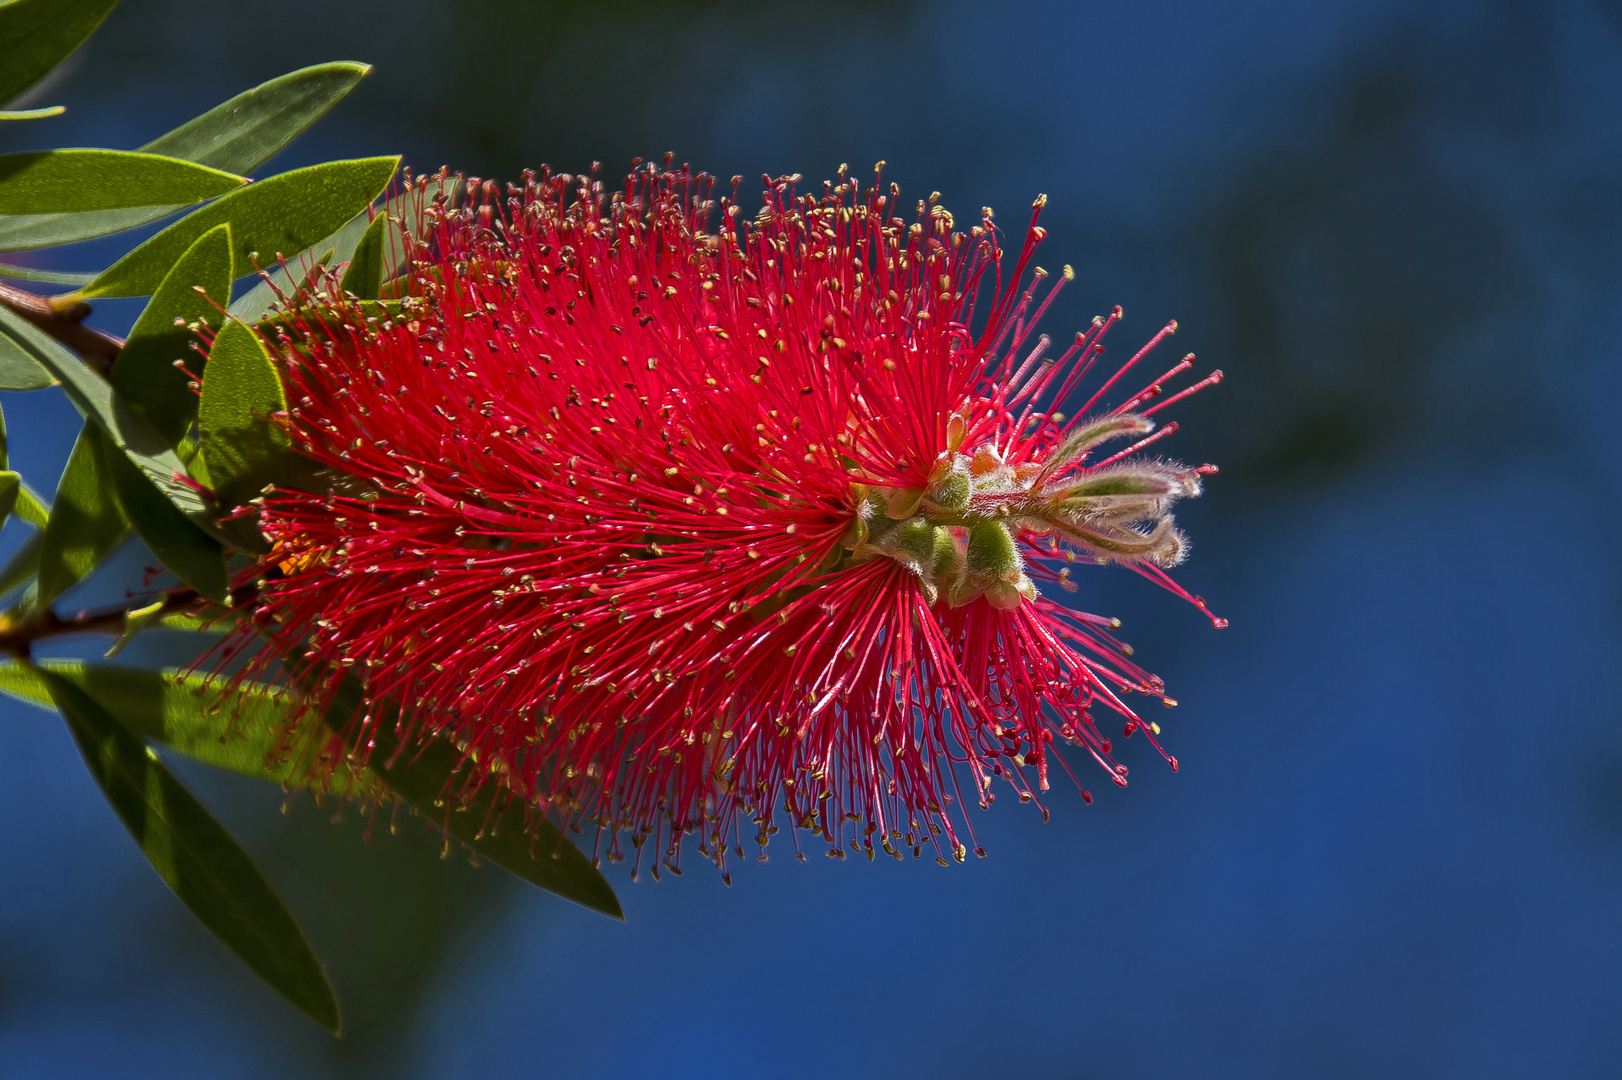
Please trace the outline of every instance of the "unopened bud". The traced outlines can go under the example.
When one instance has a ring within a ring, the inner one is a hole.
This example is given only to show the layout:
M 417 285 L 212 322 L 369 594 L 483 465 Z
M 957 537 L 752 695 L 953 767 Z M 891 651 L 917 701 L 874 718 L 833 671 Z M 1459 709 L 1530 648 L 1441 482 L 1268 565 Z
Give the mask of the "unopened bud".
M 1093 447 L 1115 438 L 1147 434 L 1154 429 L 1154 422 L 1145 417 L 1132 414 L 1124 414 L 1103 417 L 1078 423 L 1064 439 L 1050 451 L 1044 460 L 1042 478 L 1051 477 L 1078 461 Z

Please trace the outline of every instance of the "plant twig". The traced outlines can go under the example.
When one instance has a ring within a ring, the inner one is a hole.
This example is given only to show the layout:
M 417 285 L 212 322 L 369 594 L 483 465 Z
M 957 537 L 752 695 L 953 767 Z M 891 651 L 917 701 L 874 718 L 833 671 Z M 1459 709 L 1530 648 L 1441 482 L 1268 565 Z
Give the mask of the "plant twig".
M 90 304 L 69 294 L 63 297 L 46 298 L 0 282 L 0 305 L 4 306 L 56 340 L 73 349 L 90 362 L 104 375 L 109 371 L 123 348 L 123 340 L 85 325 L 83 321 L 93 312 Z
M 0 652 L 28 660 L 35 641 L 85 633 L 118 634 L 123 632 L 129 613 L 149 604 L 152 598 L 148 596 L 147 603 L 84 610 L 70 616 L 62 616 L 48 608 L 32 617 L 0 616 Z M 178 588 L 163 594 L 163 607 L 156 617 L 182 612 L 202 599 L 193 588 Z M 257 595 L 258 587 L 251 583 L 232 590 L 230 610 L 237 610 L 249 604 Z

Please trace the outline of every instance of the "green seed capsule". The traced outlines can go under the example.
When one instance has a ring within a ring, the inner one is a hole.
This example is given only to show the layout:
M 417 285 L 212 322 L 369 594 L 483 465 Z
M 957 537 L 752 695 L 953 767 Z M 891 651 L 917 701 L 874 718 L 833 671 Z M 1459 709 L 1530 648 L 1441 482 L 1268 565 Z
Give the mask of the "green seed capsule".
M 967 470 L 967 459 L 959 455 L 951 470 L 930 485 L 924 496 L 926 502 L 939 512 L 950 514 L 961 514 L 969 505 L 971 490 L 971 480 Z
M 885 538 L 888 544 L 902 560 L 919 571 L 930 566 L 934 557 L 934 527 L 923 517 L 913 517 L 902 523 Z
M 932 576 L 937 582 L 948 583 L 961 574 L 964 562 L 964 551 L 962 543 L 955 537 L 951 529 L 944 527 L 935 527 L 932 534 Z
M 970 575 L 992 579 L 1002 579 L 1022 572 L 1022 564 L 1014 538 L 1003 524 L 997 521 L 980 520 L 970 525 L 966 556 L 966 569 Z

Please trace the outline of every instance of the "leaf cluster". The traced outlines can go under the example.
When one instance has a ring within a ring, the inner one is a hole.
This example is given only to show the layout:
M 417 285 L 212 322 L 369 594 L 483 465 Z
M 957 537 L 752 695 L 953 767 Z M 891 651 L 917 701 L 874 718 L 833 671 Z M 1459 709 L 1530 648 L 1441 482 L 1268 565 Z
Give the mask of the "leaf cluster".
M 343 290 L 364 299 L 381 296 L 390 228 L 408 229 L 395 203 L 380 202 L 400 163 L 391 157 L 335 161 L 260 178 L 250 176 L 351 91 L 370 69 L 362 63 L 335 62 L 302 69 L 254 87 L 136 150 L 81 148 L 0 155 L 0 256 L 70 244 L 175 219 L 102 270 L 49 271 L 0 260 L 0 279 L 72 287 L 47 296 L 0 281 L 0 391 L 64 393 L 84 421 L 49 502 L 9 467 L 0 412 L 0 525 L 12 517 L 29 535 L 0 571 L 0 652 L 0 692 L 59 711 L 106 799 L 156 871 L 188 909 L 254 972 L 315 1021 L 338 1032 L 340 1007 L 321 963 L 286 906 L 245 851 L 163 764 L 169 753 L 294 789 L 305 786 L 364 802 L 403 802 L 439 825 L 452 839 L 537 886 L 618 918 L 619 903 L 592 863 L 551 824 L 489 784 L 472 804 L 447 806 L 446 792 L 463 789 L 461 756 L 447 743 L 373 746 L 368 768 L 346 761 L 333 730 L 359 704 L 360 684 L 346 681 L 327 716 L 311 718 L 288 688 L 210 679 L 192 672 L 34 659 L 31 647 L 44 637 L 88 631 L 114 634 L 109 658 L 149 628 L 213 631 L 231 627 L 253 591 L 252 566 L 270 547 L 255 525 L 253 500 L 268 486 L 287 483 L 290 443 L 272 417 L 288 408 L 277 367 L 254 327 L 316 267 L 327 267 Z M 0 124 L 48 122 L 61 107 L 7 107 L 68 58 L 99 26 L 117 0 L 3 0 L 0 4 Z M 117 610 L 63 614 L 59 601 L 132 536 L 144 543 L 176 583 Z M 91 328 L 92 301 L 110 297 L 149 297 L 126 341 Z M 320 769 L 294 748 L 337 747 Z

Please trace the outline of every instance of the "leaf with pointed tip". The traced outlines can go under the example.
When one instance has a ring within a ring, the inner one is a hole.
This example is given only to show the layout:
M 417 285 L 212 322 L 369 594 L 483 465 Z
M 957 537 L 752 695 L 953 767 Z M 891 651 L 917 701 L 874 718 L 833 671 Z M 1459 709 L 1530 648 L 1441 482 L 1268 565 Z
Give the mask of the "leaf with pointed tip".
M 81 294 L 90 297 L 149 295 L 180 256 L 203 233 L 228 220 L 232 226 L 234 265 L 271 264 L 280 253 L 296 254 L 333 231 L 366 207 L 388 184 L 398 164 L 397 156 L 332 162 L 287 172 L 234 191 L 184 218 L 144 242 L 97 277 Z
M 470 779 L 455 748 L 443 739 L 431 738 L 417 746 L 403 749 L 386 710 L 369 730 L 369 768 L 393 792 L 474 852 L 538 887 L 613 918 L 623 919 L 623 912 L 611 886 L 586 856 L 543 816 L 530 813 L 503 788 L 497 776 L 487 777 L 476 795 L 466 803 L 453 806 L 456 792 Z M 344 678 L 327 712 L 328 726 L 337 730 L 356 713 L 362 698 L 361 685 L 351 677 Z
M 45 607 L 57 596 L 84 578 L 128 535 L 130 524 L 114 494 L 101 449 L 99 429 L 87 423 L 82 429 L 61 476 L 45 530 L 38 571 L 39 605 Z
M 348 798 L 377 798 L 387 792 L 369 770 L 340 761 L 328 763 L 312 775 L 309 760 L 289 753 L 287 748 L 302 736 L 287 729 L 293 721 L 292 702 L 284 690 L 252 682 L 231 690 L 225 682 L 195 673 L 172 669 L 152 670 L 71 660 L 40 660 L 37 666 L 71 682 L 109 712 L 135 737 L 155 741 L 194 761 L 273 784 L 318 788 Z M 50 708 L 51 696 L 36 671 L 15 662 L 0 662 L 0 692 L 33 704 Z M 167 616 L 152 625 L 169 625 Z
M 116 4 L 118 0 L 11 0 L 0 4 L 0 53 L 7 61 L 0 69 L 0 104 L 10 101 L 41 79 L 70 55 L 90 36 Z
M 205 614 L 174 613 L 161 616 L 154 625 L 167 629 L 197 633 L 221 634 L 228 633 L 232 625 L 218 617 L 221 609 L 205 609 Z M 209 615 L 207 611 L 214 611 L 215 615 Z
M 267 484 L 286 484 L 289 434 L 269 418 L 287 410 L 286 398 L 274 362 L 254 329 L 232 319 L 215 338 L 199 404 L 198 415 L 202 455 L 215 492 L 222 506 L 237 506 L 257 496 Z
M 255 86 L 142 147 L 145 152 L 165 155 L 236 173 L 249 173 L 274 155 L 340 101 L 371 69 L 370 65 L 352 62 L 330 62 L 298 70 Z
M 152 427 L 142 420 L 102 376 L 58 346 L 50 338 L 3 307 L 0 307 L 0 331 L 28 350 L 31 357 L 56 377 L 77 409 L 101 428 L 135 463 L 170 501 L 207 532 L 214 529 L 213 513 L 196 491 L 179 478 L 185 475 L 183 462 Z
M 0 110 L 0 122 L 21 121 L 49 118 L 63 114 L 66 110 L 65 106 L 59 105 L 32 109 L 16 110 Z
M 83 285 L 94 279 L 95 273 L 83 272 L 53 271 L 4 263 L 0 263 L 0 277 L 16 280 L 73 285 Z
M 307 68 L 273 79 L 235 97 L 140 148 L 142 152 L 186 160 L 238 174 L 251 173 L 340 100 L 370 68 L 359 64 L 339 62 Z M 108 235 L 156 221 L 185 207 L 173 205 L 79 214 L 20 215 L 0 218 L 0 251 L 18 251 L 61 245 Z
M 120 450 L 96 429 L 107 475 L 122 511 L 137 533 L 166 569 L 203 596 L 222 604 L 229 603 L 230 589 L 224 550 L 219 540 L 202 530 L 161 494 L 146 475 Z
M 43 530 L 49 518 L 49 509 L 24 481 L 21 485 L 15 509 L 18 518 L 38 529 Z
M 298 924 L 246 852 L 162 764 L 154 753 L 122 727 L 106 708 L 69 680 L 49 670 L 38 672 L 65 720 L 95 780 L 155 870 L 196 917 L 256 974 L 302 1012 L 335 1034 L 341 1027 L 339 1007 L 329 980 Z
M 170 269 L 131 330 L 130 335 L 108 375 L 109 382 L 170 446 L 177 444 L 186 433 L 197 413 L 197 396 L 190 387 L 191 375 L 174 364 L 182 360 L 194 375 L 202 373 L 206 358 L 192 347 L 197 338 L 189 326 L 200 322 L 221 325 L 221 311 L 229 302 L 233 272 L 230 224 L 222 224 L 201 235 Z
M 357 245 L 341 280 L 341 289 L 363 299 L 378 299 L 383 283 L 384 265 L 385 232 L 390 223 L 386 213 L 380 213 L 370 224 Z
M 407 263 L 407 237 L 422 238 L 428 208 L 433 206 L 436 197 L 443 194 L 453 203 L 460 190 L 461 177 L 429 178 L 425 184 L 393 196 L 375 212 L 370 208 L 363 210 L 337 231 L 288 261 L 288 266 L 269 269 L 269 280 L 263 280 L 231 304 L 231 315 L 249 323 L 257 323 L 264 319 L 278 299 L 278 294 L 291 297 L 307 279 L 306 270 L 317 264 L 334 265 L 352 261 L 363 237 L 384 217 L 389 223 L 382 227 L 380 255 L 383 276 L 397 270 Z
M 247 182 L 243 177 L 176 159 L 146 153 L 98 149 L 65 149 L 0 155 L 0 214 L 20 215 L 91 212 L 201 202 L 241 187 Z

